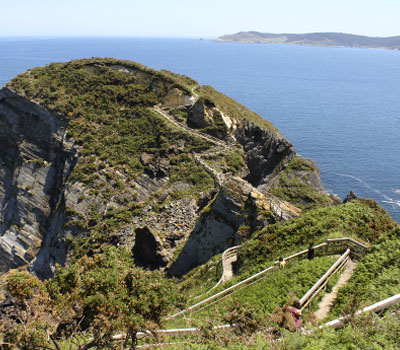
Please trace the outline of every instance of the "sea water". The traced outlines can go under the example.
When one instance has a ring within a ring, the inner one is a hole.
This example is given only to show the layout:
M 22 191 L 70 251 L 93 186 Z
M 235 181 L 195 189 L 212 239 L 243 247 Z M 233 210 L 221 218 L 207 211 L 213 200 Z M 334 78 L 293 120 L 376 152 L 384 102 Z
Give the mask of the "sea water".
M 235 44 L 217 43 L 210 40 L 182 39 L 116 38 L 0 38 L 0 86 L 16 75 L 36 66 L 78 58 L 99 57 L 111 57 L 133 60 L 157 69 L 166 69 L 193 77 L 202 84 L 210 85 L 250 108 L 278 127 L 282 134 L 294 144 L 299 154 L 315 161 L 320 169 L 323 182 L 328 191 L 343 198 L 350 189 L 354 190 L 359 197 L 374 198 L 400 223 L 400 51 L 313 47 L 284 45 Z

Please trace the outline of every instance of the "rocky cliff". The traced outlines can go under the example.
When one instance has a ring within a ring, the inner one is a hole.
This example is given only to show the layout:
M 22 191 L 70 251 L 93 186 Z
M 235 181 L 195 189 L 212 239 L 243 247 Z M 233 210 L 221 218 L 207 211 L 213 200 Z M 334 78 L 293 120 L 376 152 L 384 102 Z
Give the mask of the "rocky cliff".
M 41 277 L 50 277 L 57 265 L 85 254 L 95 254 L 109 244 L 130 246 L 138 264 L 153 268 L 169 268 L 172 275 L 180 275 L 252 233 L 250 228 L 243 236 L 244 227 L 264 224 L 301 215 L 301 210 L 268 192 L 272 186 L 278 187 L 282 172 L 294 161 L 295 149 L 273 126 L 241 105 L 209 87 L 200 85 L 192 79 L 165 71 L 155 71 L 132 62 L 109 59 L 89 59 L 57 64 L 31 70 L 15 78 L 0 91 L 0 272 L 17 266 L 28 265 L 32 271 Z M 309 182 L 309 191 L 315 191 Z

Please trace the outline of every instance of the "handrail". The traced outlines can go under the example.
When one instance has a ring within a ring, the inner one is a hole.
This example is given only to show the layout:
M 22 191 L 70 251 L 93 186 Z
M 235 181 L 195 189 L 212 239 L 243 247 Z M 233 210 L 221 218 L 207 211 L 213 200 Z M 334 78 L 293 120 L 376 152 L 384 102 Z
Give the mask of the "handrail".
M 225 250 L 222 256 L 222 259 L 227 259 L 237 253 L 237 251 L 240 246 L 241 245 L 236 245 L 238 246 L 234 246 Z
M 137 338 L 140 339 L 147 337 L 154 334 L 160 336 L 160 335 L 169 336 L 174 336 L 193 334 L 199 333 L 201 332 L 200 328 L 194 327 L 190 328 L 166 329 L 161 329 L 152 331 L 140 332 L 137 333 Z M 396 304 L 400 303 L 400 294 L 398 294 L 386 299 L 359 310 L 355 312 L 355 316 L 368 312 L 375 312 L 380 311 Z M 331 327 L 335 328 L 340 327 L 344 325 L 346 320 L 353 315 L 347 315 L 334 320 L 319 326 L 318 328 Z M 230 329 L 232 326 L 228 324 L 211 327 L 213 330 L 217 330 Z M 115 339 L 119 339 L 123 337 L 122 333 L 112 337 Z M 267 330 L 272 330 L 275 328 L 270 328 Z
M 323 276 L 312 286 L 310 290 L 306 292 L 306 293 L 299 301 L 301 306 L 307 301 L 320 286 L 337 268 L 346 258 L 350 253 L 350 249 L 347 249 L 345 253 L 339 258 Z
M 271 266 L 266 269 L 256 274 L 251 276 L 244 280 L 228 288 L 223 290 L 212 296 L 191 306 L 186 309 L 181 311 L 166 318 L 166 320 L 168 320 L 176 318 L 176 317 L 194 309 L 225 294 L 241 285 L 242 285 L 254 279 L 271 270 L 276 268 L 276 266 Z
M 350 259 L 348 256 L 338 267 L 325 281 L 315 292 L 302 307 L 301 310 L 304 310 L 309 304 L 318 294 L 326 285 L 333 276 L 337 273 L 342 271 L 342 270 L 347 264 Z
M 346 265 L 349 259 L 350 250 L 348 248 L 346 251 L 331 267 L 317 282 L 310 290 L 306 292 L 306 293 L 299 301 L 301 306 L 301 310 L 304 310 L 309 304 L 318 294 L 327 283 L 331 277 L 337 273 L 344 265 Z
M 188 328 L 166 329 L 162 329 L 156 330 L 149 332 L 138 332 L 137 334 L 137 338 L 140 339 L 146 337 L 150 334 L 152 333 L 158 336 L 170 336 L 185 335 L 199 333 L 201 332 L 200 328 L 194 327 L 190 327 L 192 328 Z M 211 327 L 214 330 L 220 330 L 224 329 L 231 328 L 231 325 L 227 324 L 223 325 L 220 325 Z
M 273 265 L 239 282 L 234 285 L 223 290 L 195 304 L 187 308 L 167 317 L 166 320 L 173 319 L 180 315 L 182 315 L 218 298 L 219 297 L 230 292 L 236 288 L 241 286 L 251 281 L 276 268 L 280 261 L 275 261 Z M 349 241 L 356 244 L 364 249 L 367 249 L 367 246 L 351 238 L 344 237 L 346 238 L 337 238 L 328 240 L 318 245 L 313 247 L 314 250 L 324 247 L 329 246 L 329 243 L 332 243 L 344 241 Z M 286 261 L 300 256 L 306 254 L 310 250 L 306 249 L 304 250 L 282 259 Z M 349 247 L 346 251 L 348 250 L 351 251 Z
M 375 312 L 380 311 L 396 304 L 400 303 L 400 294 L 398 294 L 386 299 L 359 310 L 355 312 L 355 316 L 368 312 Z M 319 326 L 319 328 L 327 327 L 328 326 L 336 328 L 344 325 L 346 320 L 352 316 L 353 315 L 347 315 L 345 316 L 344 316 Z
M 348 261 L 351 249 L 347 248 L 345 252 L 305 295 L 300 299 L 300 304 L 306 306 L 311 300 L 324 286 L 332 275 L 341 269 Z M 175 314 L 168 316 L 166 320 L 173 319 L 180 315 L 199 307 L 204 304 L 237 288 L 276 268 L 280 261 L 275 261 L 273 265 L 249 277 L 234 285 L 219 292 L 214 295 Z M 200 328 L 186 328 L 182 329 L 168 329 L 140 332 L 136 333 L 138 339 L 154 334 L 159 335 L 185 335 L 200 332 Z M 400 302 L 400 293 L 394 296 L 356 312 L 357 314 L 369 311 L 378 311 Z M 329 239 L 326 241 L 311 248 L 315 249 L 313 250 L 328 246 L 332 243 L 344 241 L 349 241 L 366 250 L 367 246 L 351 238 L 343 238 Z M 338 327 L 343 325 L 345 319 L 351 316 L 348 315 L 327 323 L 319 327 L 320 328 L 327 326 Z M 298 257 L 307 253 L 309 248 L 284 258 L 285 261 Z M 231 328 L 231 325 L 222 325 L 211 328 L 216 330 L 221 329 L 226 329 Z M 241 246 L 234 246 L 226 250 L 223 254 L 227 255 L 232 251 L 239 248 Z M 121 333 L 112 338 L 119 339 L 123 337 Z M 257 281 L 252 282 L 256 283 Z
M 277 268 L 277 264 L 279 264 L 279 261 L 275 261 L 273 265 L 241 281 L 230 287 L 223 290 L 218 293 L 211 296 L 187 308 L 167 317 L 166 320 L 173 319 L 180 315 L 182 315 L 199 307 L 204 304 L 209 302 L 223 295 L 244 284 L 253 280 L 274 269 Z M 284 258 L 285 261 L 295 258 L 308 252 L 308 249 L 302 251 Z M 328 243 L 324 242 L 312 248 L 317 249 L 326 246 Z
M 368 249 L 368 247 L 362 243 L 357 241 L 353 239 L 348 237 L 343 237 L 345 238 L 339 238 L 327 239 L 328 244 L 330 242 L 348 241 L 355 244 L 364 249 Z
M 309 248 L 299 252 L 284 258 L 282 259 L 286 261 L 287 260 L 292 259 L 305 254 L 308 253 Z M 314 250 L 317 249 L 324 247 L 328 245 L 328 243 L 324 242 L 322 243 L 312 247 Z M 278 260 L 273 263 L 275 264 L 279 264 L 279 260 Z
M 226 265 L 225 267 L 226 260 L 234 256 L 237 252 L 240 247 L 240 245 L 236 245 L 238 246 L 234 246 L 227 249 L 223 252 L 221 260 L 222 260 L 222 265 L 223 269 L 221 278 L 220 279 L 217 283 L 217 284 L 212 287 L 208 292 L 209 292 L 217 287 L 226 280 L 224 280 L 226 269 Z
M 173 336 L 186 335 L 193 334 L 201 332 L 200 328 L 194 327 L 188 328 L 165 329 L 149 330 L 136 333 L 136 339 L 142 339 L 153 335 L 162 336 Z M 221 325 L 213 326 L 212 329 L 215 330 L 227 329 L 233 327 L 229 324 L 224 324 L 226 325 Z M 122 333 L 121 334 L 117 334 L 112 337 L 115 340 L 119 340 L 125 337 L 127 335 Z

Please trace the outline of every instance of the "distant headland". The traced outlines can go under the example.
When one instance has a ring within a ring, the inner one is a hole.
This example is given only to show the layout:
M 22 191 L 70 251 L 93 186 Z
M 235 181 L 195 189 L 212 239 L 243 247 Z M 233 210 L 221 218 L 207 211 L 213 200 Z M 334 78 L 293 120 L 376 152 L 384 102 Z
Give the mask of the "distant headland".
M 371 37 L 351 34 L 327 32 L 323 33 L 289 34 L 280 34 L 264 33 L 253 31 L 249 31 L 245 32 L 239 32 L 235 34 L 229 34 L 218 37 L 215 41 L 220 42 L 239 42 L 250 43 L 273 44 L 289 44 L 311 46 L 327 46 L 340 47 L 363 48 L 388 49 L 393 50 L 400 50 L 400 36 L 386 37 Z

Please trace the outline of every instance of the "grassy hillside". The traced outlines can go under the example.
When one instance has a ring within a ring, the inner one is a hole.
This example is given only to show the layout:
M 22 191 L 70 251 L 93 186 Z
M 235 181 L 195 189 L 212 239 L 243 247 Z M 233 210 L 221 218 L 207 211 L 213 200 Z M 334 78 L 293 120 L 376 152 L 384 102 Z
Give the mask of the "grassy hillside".
M 226 283 L 214 292 L 225 288 L 271 265 L 279 255 L 288 255 L 307 247 L 308 242 L 320 242 L 329 238 L 346 236 L 369 242 L 371 248 L 358 264 L 350 281 L 341 289 L 328 319 L 333 319 L 396 294 L 400 293 L 398 282 L 400 267 L 399 241 L 400 231 L 396 223 L 372 200 L 361 199 L 337 206 L 308 211 L 298 218 L 287 222 L 273 225 L 255 234 L 253 238 L 243 244 L 239 274 L 235 279 Z M 284 269 L 275 270 L 260 281 L 242 289 L 222 301 L 171 322 L 171 326 L 187 326 L 200 325 L 209 322 L 222 324 L 228 322 L 232 314 L 240 318 L 243 312 L 247 315 L 248 329 L 254 326 L 253 321 L 259 324 L 259 330 L 275 325 L 273 319 L 274 309 L 285 304 L 293 295 L 301 297 L 331 265 L 335 257 L 318 257 L 311 261 L 306 259 L 290 261 Z M 231 333 L 217 332 L 205 333 L 207 345 L 193 345 L 194 349 L 216 348 L 241 349 L 247 348 L 254 349 L 266 348 L 283 349 L 314 349 L 329 346 L 340 349 L 397 349 L 400 329 L 398 319 L 391 317 L 382 320 L 373 315 L 367 315 L 359 319 L 351 319 L 346 327 L 336 330 L 330 329 L 314 330 L 312 334 L 301 336 L 297 333 L 281 330 L 278 342 L 272 340 L 275 336 L 262 331 L 258 336 L 250 336 L 240 332 L 232 336 Z M 193 270 L 183 283 L 187 286 L 191 278 L 197 275 Z M 328 284 L 327 292 L 337 281 L 338 276 Z M 312 321 L 312 316 L 306 313 L 303 318 Z M 316 310 L 318 298 L 313 303 L 312 310 Z M 195 284 L 192 279 L 192 291 Z
M 373 242 L 379 247 L 378 242 L 385 241 L 397 231 L 397 225 L 383 209 L 373 200 L 360 199 L 341 205 L 307 211 L 298 218 L 289 221 L 277 223 L 253 234 L 251 238 L 243 243 L 239 255 L 240 265 L 238 275 L 235 279 L 226 283 L 214 291 L 214 293 L 272 265 L 281 256 L 287 256 L 303 249 L 307 249 L 310 243 L 317 244 L 329 238 L 350 237 L 366 242 Z M 189 295 L 197 295 L 202 293 L 219 279 L 218 268 L 218 260 L 214 260 L 193 270 L 183 280 L 180 285 L 183 291 Z M 283 283 L 292 283 L 285 279 L 282 273 L 278 279 L 283 279 Z M 306 261 L 301 261 L 292 264 L 298 264 L 308 266 Z M 289 269 L 297 269 L 297 266 L 293 266 Z M 373 248 L 371 253 L 380 248 Z M 280 284 L 274 281 L 273 285 Z M 254 298 L 258 301 L 263 299 Z M 205 284 L 207 288 L 201 287 Z M 364 259 L 368 259 L 369 254 Z
M 257 125 L 261 125 L 268 129 L 273 131 L 279 133 L 277 129 L 269 122 L 263 119 L 257 114 L 251 111 L 244 106 L 240 104 L 236 101 L 226 96 L 212 87 L 207 85 L 199 87 L 196 91 L 199 95 L 207 99 L 216 105 L 220 109 L 229 116 L 238 121 L 243 120 L 247 120 Z
M 299 156 L 295 156 L 289 163 L 285 169 L 278 176 L 279 180 L 270 190 L 271 193 L 282 199 L 287 201 L 304 210 L 314 209 L 330 205 L 332 205 L 333 201 L 331 197 L 326 193 L 317 191 L 312 185 L 312 175 L 319 177 L 319 170 L 315 164 L 311 160 L 305 159 Z
M 340 291 L 331 314 L 329 318 L 339 317 L 350 308 L 359 309 L 379 301 L 400 293 L 400 287 L 399 283 L 400 277 L 400 228 L 398 227 L 381 236 L 372 246 L 368 253 L 357 266 L 353 276 L 347 285 L 343 287 Z
M 306 249 L 311 242 L 316 244 L 329 238 L 344 237 L 352 237 L 367 242 L 375 241 L 397 225 L 391 218 L 375 201 L 367 199 L 360 199 L 341 205 L 312 210 L 304 213 L 299 218 L 270 226 L 263 230 L 256 233 L 251 240 L 244 243 L 241 252 L 242 266 L 241 271 L 254 271 L 254 267 L 261 267 L 265 265 L 265 261 L 272 261 L 281 255 L 285 256 L 295 251 Z
M 192 348 L 204 349 L 233 348 L 311 349 L 327 346 L 350 349 L 351 339 L 356 339 L 360 349 L 368 343 L 360 336 L 368 337 L 376 348 L 395 348 L 396 342 L 388 330 L 393 324 L 391 319 L 375 322 L 383 338 L 379 339 L 373 323 L 353 323 L 340 331 L 324 330 L 307 337 L 291 334 L 280 327 L 273 336 L 264 330 L 270 326 L 278 327 L 275 316 L 292 296 L 301 297 L 335 261 L 335 257 L 316 257 L 312 260 L 300 259 L 290 261 L 284 269 L 276 269 L 260 281 L 237 292 L 233 296 L 190 315 L 165 323 L 165 316 L 205 298 L 205 294 L 221 277 L 220 255 L 216 255 L 205 264 L 194 269 L 180 280 L 168 279 L 159 271 L 149 271 L 135 266 L 131 247 L 138 216 L 155 227 L 162 218 L 166 226 L 180 209 L 175 201 L 182 199 L 193 200 L 199 211 L 191 213 L 195 222 L 202 213 L 210 213 L 220 185 L 215 178 L 195 157 L 196 153 L 203 153 L 205 162 L 221 173 L 239 174 L 245 168 L 246 154 L 238 145 L 234 147 L 195 133 L 156 112 L 153 106 L 163 104 L 172 91 L 189 98 L 197 94 L 237 122 L 250 121 L 278 133 L 272 125 L 244 107 L 208 86 L 200 87 L 193 79 L 165 71 L 156 71 L 131 62 L 109 59 L 90 59 L 57 64 L 31 70 L 13 79 L 8 86 L 19 94 L 45 107 L 67 122 L 66 140 L 77 142 L 76 166 L 66 178 L 54 212 L 66 214 L 62 228 L 78 235 L 67 235 L 61 239 L 72 241 L 67 268 L 56 265 L 55 277 L 43 282 L 26 272 L 16 271 L 1 279 L 1 296 L 9 297 L 0 307 L 0 342 L 14 343 L 25 349 L 42 348 L 59 350 L 61 342 L 72 349 L 122 348 L 112 340 L 112 335 L 121 332 L 130 335 L 125 344 L 134 347 L 137 331 L 165 326 L 186 326 L 201 325 L 204 333 Z M 271 190 L 274 194 L 303 208 L 302 216 L 286 221 L 280 221 L 270 211 L 254 209 L 250 196 L 238 199 L 238 215 L 243 215 L 245 221 L 238 234 L 242 239 L 236 277 L 215 289 L 214 293 L 272 265 L 279 256 L 287 256 L 330 238 L 352 237 L 371 246 L 370 251 L 359 263 L 350 282 L 340 292 L 331 317 L 335 317 L 352 308 L 373 302 L 399 292 L 398 281 L 400 277 L 400 232 L 398 226 L 377 203 L 369 199 L 360 199 L 332 207 L 330 197 L 311 188 L 312 177 L 318 170 L 312 162 L 295 157 L 286 167 Z M 155 233 L 154 244 L 168 244 L 178 252 L 187 237 L 175 237 L 183 225 L 173 223 L 170 228 Z M 227 322 L 237 324 L 236 335 L 215 335 L 207 326 Z M 74 206 L 65 199 L 65 193 L 74 186 L 82 191 Z M 94 343 L 87 347 L 72 345 L 71 341 L 93 339 Z M 172 114 L 184 120 L 186 113 L 172 107 Z M 232 181 L 230 190 L 234 199 L 236 187 Z M 78 204 L 87 201 L 87 206 L 82 209 Z M 328 290 L 336 283 L 334 278 L 328 286 Z M 234 212 L 229 206 L 222 211 Z M 181 211 L 181 217 L 188 216 L 187 212 Z M 39 167 L 45 160 L 37 160 Z M 125 235 L 129 242 L 119 238 Z M 369 326 L 360 331 L 362 324 Z M 398 325 L 392 329 L 399 333 Z M 247 213 L 247 205 L 253 209 Z

